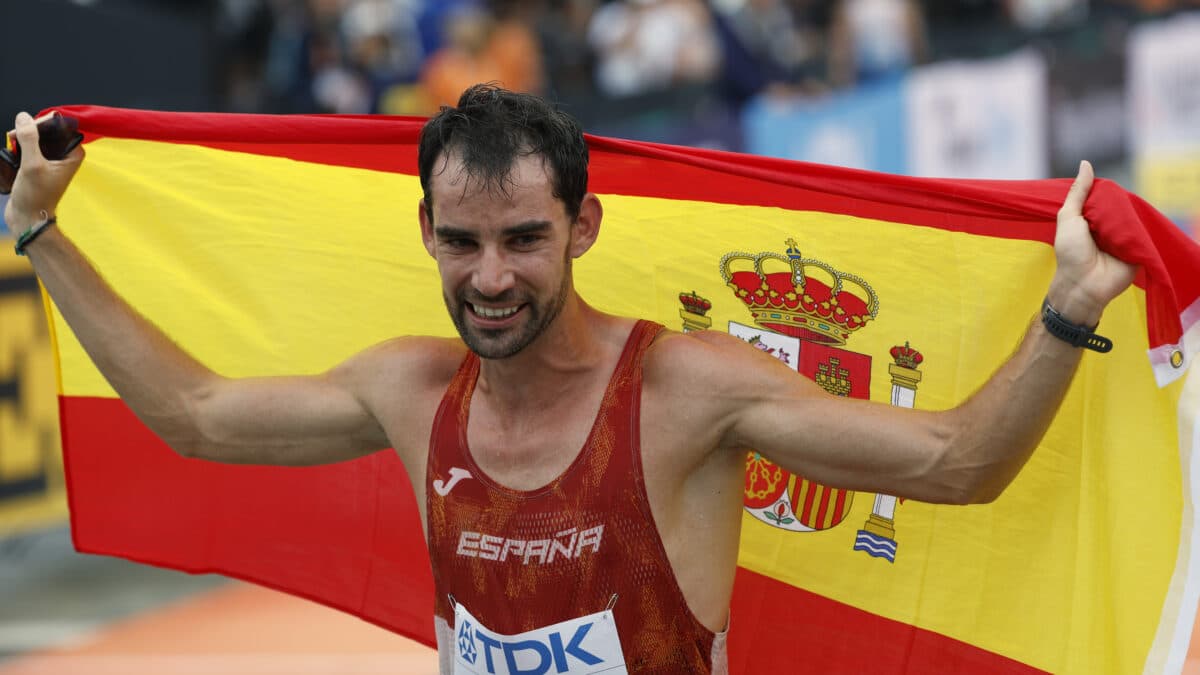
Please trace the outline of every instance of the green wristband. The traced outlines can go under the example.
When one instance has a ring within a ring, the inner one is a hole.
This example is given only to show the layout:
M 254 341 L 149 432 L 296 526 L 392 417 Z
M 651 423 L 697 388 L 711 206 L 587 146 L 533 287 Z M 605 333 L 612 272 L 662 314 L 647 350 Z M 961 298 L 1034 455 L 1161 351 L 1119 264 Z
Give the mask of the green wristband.
M 16 254 L 20 256 L 27 256 L 25 250 L 29 244 L 33 242 L 41 233 L 57 222 L 56 217 L 51 216 L 36 224 L 19 236 L 16 242 L 15 249 Z

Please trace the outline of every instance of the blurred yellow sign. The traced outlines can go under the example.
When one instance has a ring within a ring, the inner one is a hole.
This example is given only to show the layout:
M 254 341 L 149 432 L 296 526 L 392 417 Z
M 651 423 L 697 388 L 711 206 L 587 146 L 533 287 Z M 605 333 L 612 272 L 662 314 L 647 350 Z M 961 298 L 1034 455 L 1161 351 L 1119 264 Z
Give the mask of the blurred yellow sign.
M 27 262 L 6 252 L 0 252 L 0 536 L 65 521 L 67 510 L 62 471 L 54 365 L 42 300 L 36 280 Z M 0 238 L 0 245 L 9 244 L 11 240 Z
M 1191 152 L 1175 155 L 1146 155 L 1135 160 L 1135 179 L 1137 193 L 1164 213 L 1174 217 L 1189 216 L 1200 213 L 1200 147 Z

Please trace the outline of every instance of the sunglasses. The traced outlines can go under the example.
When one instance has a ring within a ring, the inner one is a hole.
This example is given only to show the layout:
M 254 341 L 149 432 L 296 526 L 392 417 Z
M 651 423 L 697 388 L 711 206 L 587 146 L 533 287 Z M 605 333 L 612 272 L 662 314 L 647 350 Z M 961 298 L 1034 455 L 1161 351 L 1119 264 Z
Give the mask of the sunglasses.
M 78 123 L 76 119 L 64 116 L 56 112 L 52 112 L 35 119 L 39 135 L 39 146 L 43 156 L 49 160 L 61 160 L 68 156 L 83 140 L 83 135 L 78 132 Z M 0 149 L 0 194 L 10 194 L 20 166 L 21 154 L 15 131 L 8 131 L 5 137 L 4 147 Z

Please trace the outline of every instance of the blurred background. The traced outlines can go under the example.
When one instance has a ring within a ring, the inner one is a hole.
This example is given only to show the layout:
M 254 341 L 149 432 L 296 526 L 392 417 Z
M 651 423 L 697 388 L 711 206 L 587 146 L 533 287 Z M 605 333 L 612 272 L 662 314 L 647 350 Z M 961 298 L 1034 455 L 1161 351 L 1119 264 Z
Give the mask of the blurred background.
M 707 147 L 920 176 L 1023 179 L 1073 175 L 1080 158 L 1147 199 L 1193 236 L 1200 234 L 1200 0 L 492 0 L 0 0 L 6 45 L 0 63 L 0 117 L 10 121 L 15 112 L 76 103 L 172 110 L 289 113 L 429 114 L 477 81 L 546 95 L 579 118 L 590 133 Z M 0 673 L 325 673 L 436 672 L 431 652 L 345 616 L 263 590 L 216 578 L 195 577 L 72 552 L 66 520 L 52 360 L 36 282 L 24 260 L 0 253 Z

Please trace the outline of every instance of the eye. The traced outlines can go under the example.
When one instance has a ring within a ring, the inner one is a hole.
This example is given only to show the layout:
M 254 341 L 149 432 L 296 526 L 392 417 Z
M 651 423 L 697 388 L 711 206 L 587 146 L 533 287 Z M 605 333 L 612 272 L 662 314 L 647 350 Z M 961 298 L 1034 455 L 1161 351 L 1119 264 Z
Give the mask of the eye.
M 512 240 L 512 244 L 519 248 L 530 248 L 537 245 L 542 239 L 541 235 L 535 234 L 522 234 L 515 236 Z
M 473 250 L 475 246 L 474 240 L 467 238 L 450 238 L 442 240 L 442 246 L 451 253 L 464 253 Z

